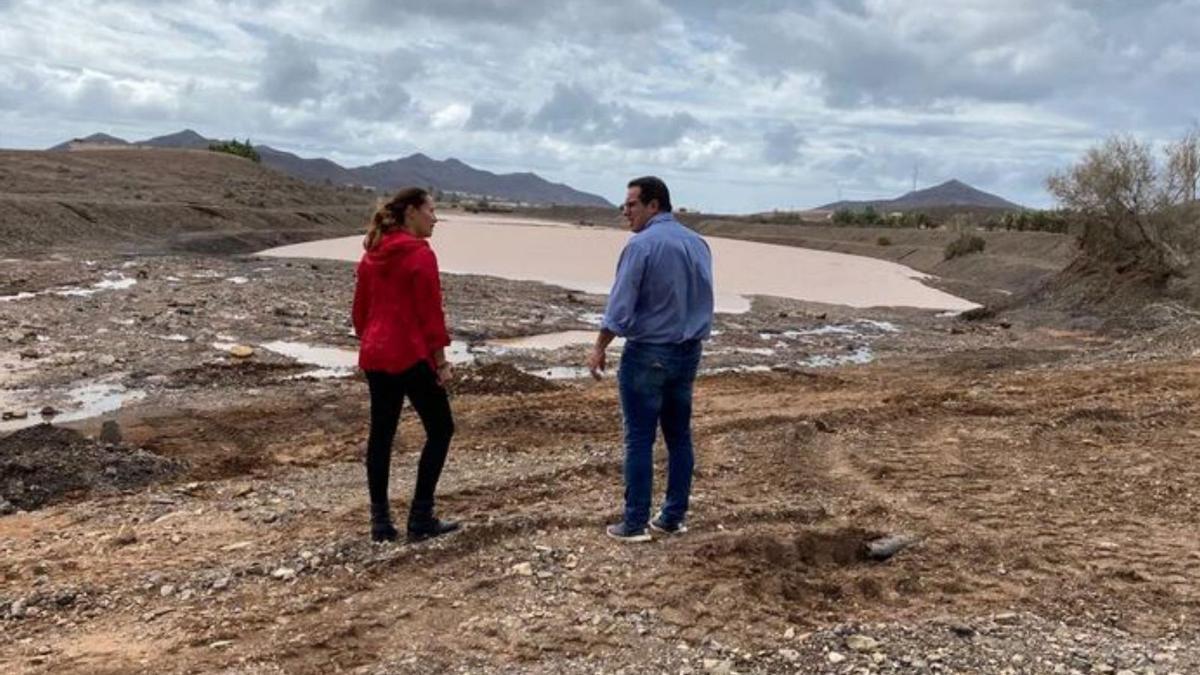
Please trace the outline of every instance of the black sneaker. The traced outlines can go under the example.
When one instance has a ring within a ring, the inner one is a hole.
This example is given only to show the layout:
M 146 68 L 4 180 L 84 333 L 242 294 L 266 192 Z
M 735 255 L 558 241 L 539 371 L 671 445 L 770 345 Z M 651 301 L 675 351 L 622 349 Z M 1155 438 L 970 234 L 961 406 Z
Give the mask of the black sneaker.
M 682 534 L 688 531 L 685 522 L 681 522 L 674 524 L 667 523 L 660 515 L 651 520 L 649 526 L 654 531 L 666 534 L 675 535 Z
M 635 530 L 628 527 L 626 523 L 622 522 L 607 527 L 606 532 L 608 536 L 614 539 L 628 543 L 639 543 L 648 542 L 652 540 L 650 533 L 645 527 Z

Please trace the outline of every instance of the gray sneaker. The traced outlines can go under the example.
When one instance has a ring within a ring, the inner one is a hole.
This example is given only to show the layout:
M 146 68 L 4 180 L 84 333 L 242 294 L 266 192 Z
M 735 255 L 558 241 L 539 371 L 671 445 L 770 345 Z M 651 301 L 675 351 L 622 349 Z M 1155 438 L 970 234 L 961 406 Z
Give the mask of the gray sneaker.
M 650 542 L 652 538 L 649 532 L 645 527 L 636 530 L 629 528 L 624 521 L 607 527 L 606 532 L 608 536 L 614 539 L 628 543 L 637 543 Z
M 687 532 L 687 527 L 685 523 L 681 522 L 673 524 L 668 523 L 659 515 L 650 521 L 649 527 L 653 530 L 664 534 L 677 535 Z

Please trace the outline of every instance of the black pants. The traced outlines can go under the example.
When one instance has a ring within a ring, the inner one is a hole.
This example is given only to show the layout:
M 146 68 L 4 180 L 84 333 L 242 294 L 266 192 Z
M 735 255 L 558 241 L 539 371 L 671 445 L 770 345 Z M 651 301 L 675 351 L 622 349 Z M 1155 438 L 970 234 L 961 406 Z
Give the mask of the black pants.
M 366 371 L 371 403 L 371 417 L 366 459 L 369 492 L 372 505 L 382 506 L 388 503 L 388 487 L 392 447 L 398 424 L 403 401 L 406 395 L 419 416 L 426 434 L 426 440 L 420 458 L 411 512 L 419 516 L 427 516 L 432 513 L 435 489 L 442 470 L 454 431 L 454 425 L 446 391 L 437 381 L 436 375 L 430 364 L 422 361 L 399 375 L 378 371 Z

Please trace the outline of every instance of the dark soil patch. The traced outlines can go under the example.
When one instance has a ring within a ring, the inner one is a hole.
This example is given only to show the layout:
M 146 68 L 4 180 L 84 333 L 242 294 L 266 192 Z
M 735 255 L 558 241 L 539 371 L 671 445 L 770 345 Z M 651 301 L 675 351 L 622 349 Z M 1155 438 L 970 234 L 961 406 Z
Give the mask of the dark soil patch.
M 493 363 L 474 368 L 464 369 L 452 387 L 453 393 L 465 395 L 496 395 L 520 393 L 538 393 L 558 390 L 560 386 L 553 382 L 524 372 L 511 365 L 502 363 Z
M 1052 363 L 1068 358 L 1072 352 L 1065 350 L 1045 350 L 1006 348 L 986 348 L 982 349 L 958 351 L 936 359 L 939 366 L 952 373 L 965 373 L 973 371 L 990 371 L 1008 369 L 1024 368 Z
M 0 440 L 0 501 L 6 500 L 18 508 L 32 510 L 63 501 L 75 495 L 93 495 L 139 488 L 174 477 L 184 469 L 183 464 L 139 449 L 99 443 L 72 430 L 50 425 L 38 425 L 13 432 Z

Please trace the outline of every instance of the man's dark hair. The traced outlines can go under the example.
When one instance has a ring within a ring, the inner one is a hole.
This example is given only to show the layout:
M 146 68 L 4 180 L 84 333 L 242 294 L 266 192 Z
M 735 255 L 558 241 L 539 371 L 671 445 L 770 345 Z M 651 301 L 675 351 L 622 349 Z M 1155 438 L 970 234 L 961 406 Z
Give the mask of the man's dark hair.
M 642 204 L 647 205 L 653 200 L 658 200 L 660 212 L 671 212 L 672 208 L 669 191 L 665 183 L 659 178 L 655 176 L 644 176 L 632 180 L 628 183 L 627 188 L 640 187 L 639 200 Z

